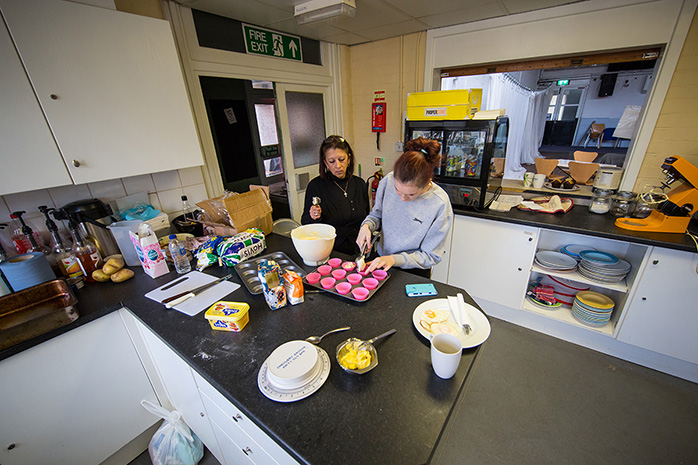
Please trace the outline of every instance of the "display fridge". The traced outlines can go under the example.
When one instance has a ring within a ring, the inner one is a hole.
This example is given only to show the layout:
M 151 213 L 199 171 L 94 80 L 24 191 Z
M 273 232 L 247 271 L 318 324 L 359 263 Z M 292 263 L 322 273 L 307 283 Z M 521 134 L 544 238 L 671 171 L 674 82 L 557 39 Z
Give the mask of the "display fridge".
M 405 141 L 421 137 L 438 141 L 441 145 L 441 165 L 434 170 L 434 181 L 447 192 L 453 204 L 463 207 L 483 208 L 486 202 L 491 160 L 496 157 L 505 157 L 509 123 L 507 116 L 501 116 L 494 119 L 483 120 L 477 119 L 449 120 L 406 120 L 405 125 Z

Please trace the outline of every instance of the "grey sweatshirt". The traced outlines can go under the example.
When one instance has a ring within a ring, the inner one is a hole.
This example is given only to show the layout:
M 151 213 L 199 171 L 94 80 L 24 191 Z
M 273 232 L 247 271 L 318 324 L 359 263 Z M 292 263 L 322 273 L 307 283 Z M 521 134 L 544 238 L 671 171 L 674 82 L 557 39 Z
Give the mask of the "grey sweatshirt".
M 362 224 L 368 224 L 372 232 L 382 227 L 382 236 L 378 244 L 377 251 L 380 256 L 393 255 L 395 259 L 395 266 L 403 268 L 418 268 L 427 269 L 439 263 L 445 254 L 446 239 L 453 221 L 453 213 L 449 197 L 442 188 L 433 183 L 425 193 L 410 201 L 402 201 L 395 190 L 393 172 L 389 172 L 381 181 L 377 190 L 375 205 Z

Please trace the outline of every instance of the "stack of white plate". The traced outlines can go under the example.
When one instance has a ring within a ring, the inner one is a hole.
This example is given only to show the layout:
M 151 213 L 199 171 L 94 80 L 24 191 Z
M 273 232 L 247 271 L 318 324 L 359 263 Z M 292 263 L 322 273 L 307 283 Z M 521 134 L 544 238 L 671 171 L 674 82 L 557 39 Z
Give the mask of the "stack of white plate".
M 576 244 L 568 244 L 559 249 L 559 252 L 569 256 L 573 258 L 578 261 L 582 260 L 581 259 L 579 254 L 583 251 L 591 250 L 592 251 L 597 250 L 588 246 Z
M 620 259 L 614 255 L 604 252 L 588 250 L 580 252 L 581 261 L 578 267 L 578 272 L 588 279 L 604 283 L 617 283 L 623 280 L 631 269 L 631 265 L 626 261 Z
M 572 314 L 577 320 L 586 325 L 596 327 L 601 327 L 605 325 L 609 322 L 615 305 L 612 299 L 602 294 L 591 291 L 583 291 L 576 294 L 572 309 Z
M 538 251 L 535 256 L 535 263 L 546 270 L 562 272 L 569 271 L 574 271 L 577 267 L 577 262 L 574 258 L 559 252 L 542 250 L 544 251 Z

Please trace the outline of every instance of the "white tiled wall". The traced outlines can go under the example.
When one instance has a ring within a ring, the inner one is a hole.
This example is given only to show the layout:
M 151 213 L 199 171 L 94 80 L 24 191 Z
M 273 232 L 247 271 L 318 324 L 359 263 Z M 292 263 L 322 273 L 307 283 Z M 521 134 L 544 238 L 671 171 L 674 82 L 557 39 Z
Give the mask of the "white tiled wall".
M 32 229 L 41 231 L 48 241 L 48 234 L 45 224 L 44 216 L 36 208 L 41 205 L 58 208 L 71 202 L 97 198 L 109 203 L 116 212 L 116 199 L 138 193 L 147 192 L 149 201 L 155 209 L 166 212 L 171 219 L 181 214 L 181 195 L 187 195 L 190 203 L 194 208 L 196 203 L 208 198 L 200 166 L 183 169 L 116 179 L 100 182 L 38 190 L 0 196 L 0 223 L 9 223 L 11 212 L 23 210 L 27 212 L 23 217 Z M 3 228 L 0 232 L 0 241 L 7 251 L 12 250 L 9 231 Z

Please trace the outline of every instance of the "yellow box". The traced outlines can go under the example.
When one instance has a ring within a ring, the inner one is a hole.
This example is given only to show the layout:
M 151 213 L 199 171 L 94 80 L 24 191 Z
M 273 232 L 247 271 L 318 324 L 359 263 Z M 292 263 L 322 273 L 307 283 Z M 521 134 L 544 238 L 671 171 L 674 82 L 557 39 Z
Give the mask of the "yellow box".
M 238 302 L 218 301 L 211 306 L 205 313 L 205 318 L 209 320 L 209 323 L 212 329 L 218 330 L 240 332 L 249 321 L 249 304 Z
M 412 93 L 408 95 L 407 102 L 407 119 L 415 121 L 432 120 L 458 120 L 471 119 L 476 112 L 480 111 L 482 98 L 482 89 L 465 89 L 463 90 L 455 90 L 424 92 Z

